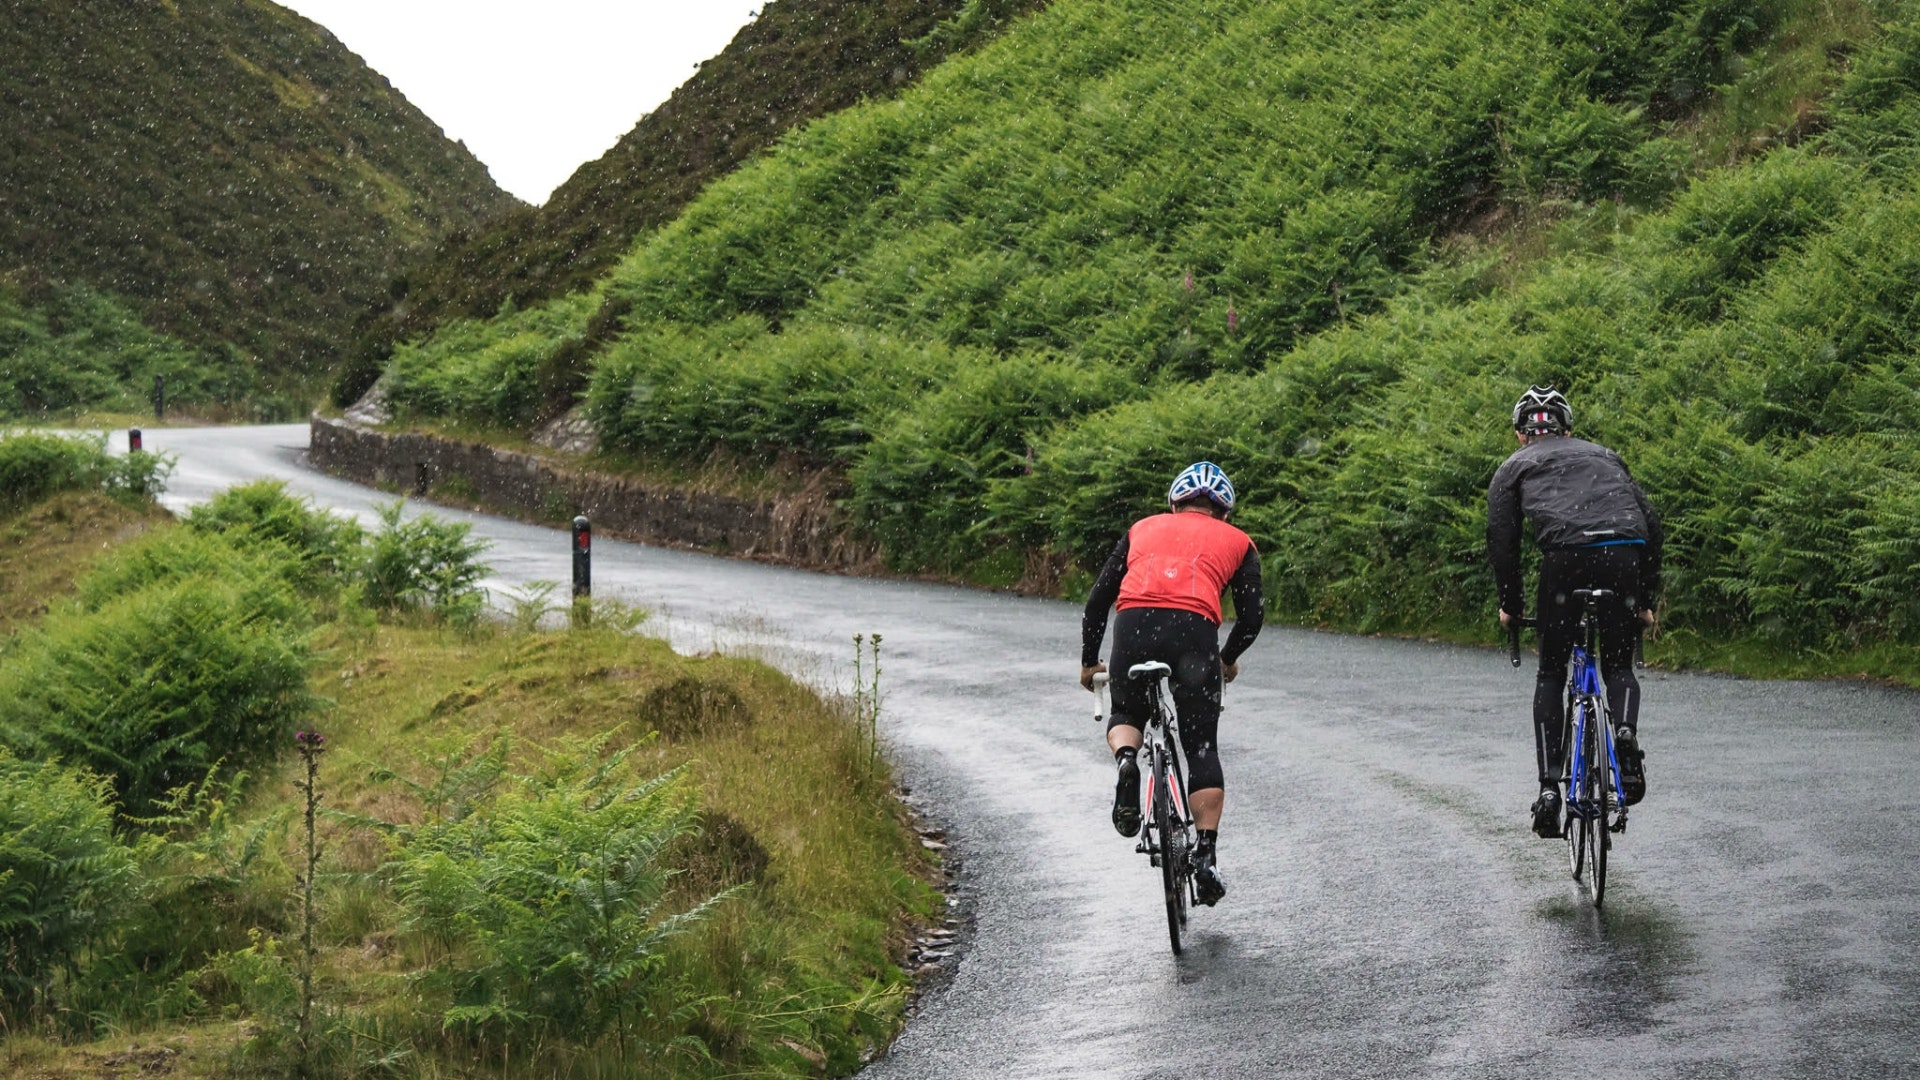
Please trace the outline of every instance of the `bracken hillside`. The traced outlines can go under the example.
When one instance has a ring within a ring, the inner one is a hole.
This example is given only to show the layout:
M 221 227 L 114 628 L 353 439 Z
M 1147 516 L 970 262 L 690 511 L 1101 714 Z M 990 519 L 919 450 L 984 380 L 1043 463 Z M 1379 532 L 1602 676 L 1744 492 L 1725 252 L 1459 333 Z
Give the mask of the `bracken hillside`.
M 584 352 L 586 408 L 606 448 L 626 461 L 808 463 L 838 478 L 849 510 L 897 568 L 1049 590 L 1096 561 L 1182 464 L 1204 456 L 1225 464 L 1246 496 L 1239 519 L 1260 542 L 1279 615 L 1317 625 L 1490 636 L 1492 589 L 1483 549 L 1485 483 L 1513 443 L 1506 412 L 1526 384 L 1556 382 L 1574 397 L 1578 430 L 1622 450 L 1670 524 L 1668 657 L 1705 656 L 1726 644 L 1849 670 L 1908 670 L 1920 622 L 1920 316 L 1910 301 L 1920 234 L 1920 9 L 1898 0 L 1512 3 L 1506 0 L 1058 0 L 900 94 L 815 121 L 707 189 L 672 222 L 646 235 L 592 289 L 440 332 L 396 350 L 387 384 L 401 415 L 524 431 L 556 406 L 543 373 Z M 617 333 L 595 340 L 594 314 L 623 310 Z

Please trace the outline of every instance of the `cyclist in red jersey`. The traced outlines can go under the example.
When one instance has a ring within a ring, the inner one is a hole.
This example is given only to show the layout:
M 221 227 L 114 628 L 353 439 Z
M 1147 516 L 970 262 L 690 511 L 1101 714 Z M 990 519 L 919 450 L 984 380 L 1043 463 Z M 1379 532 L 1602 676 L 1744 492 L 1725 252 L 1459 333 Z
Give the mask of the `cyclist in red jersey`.
M 1189 763 L 1189 802 L 1199 836 L 1194 859 L 1199 902 L 1212 905 L 1226 894 L 1217 861 L 1217 835 L 1224 802 L 1224 779 L 1216 744 L 1222 685 L 1238 676 L 1238 659 L 1257 637 L 1263 620 L 1259 556 L 1251 537 L 1225 520 L 1236 504 L 1235 493 L 1224 472 L 1211 462 L 1198 462 L 1180 473 L 1168 492 L 1169 511 L 1140 520 L 1121 538 L 1094 584 L 1083 615 L 1082 685 L 1092 691 L 1094 674 L 1108 669 L 1098 660 L 1110 608 L 1117 608 L 1111 664 L 1122 674 L 1135 664 L 1156 660 L 1169 665 L 1181 740 Z M 1142 741 L 1141 723 L 1151 710 L 1148 686 L 1123 677 L 1112 680 L 1108 740 L 1118 768 L 1112 822 L 1123 837 L 1136 835 L 1140 827 L 1138 750 Z M 1237 619 L 1224 647 L 1218 645 L 1222 593 L 1232 590 Z

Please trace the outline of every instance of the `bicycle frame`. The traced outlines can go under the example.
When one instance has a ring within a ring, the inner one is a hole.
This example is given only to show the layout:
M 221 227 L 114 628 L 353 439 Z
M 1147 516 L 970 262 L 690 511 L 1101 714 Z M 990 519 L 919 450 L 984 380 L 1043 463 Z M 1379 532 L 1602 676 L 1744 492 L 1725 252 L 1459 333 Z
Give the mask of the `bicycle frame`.
M 1166 790 L 1174 822 L 1181 827 L 1191 827 L 1192 821 L 1187 804 L 1184 780 L 1184 754 L 1177 737 L 1177 725 L 1169 720 L 1177 716 L 1165 675 L 1157 679 L 1153 714 L 1143 730 L 1142 758 L 1148 767 L 1143 770 L 1141 807 L 1143 823 L 1152 823 L 1155 793 L 1153 777 L 1159 771 L 1150 766 L 1157 761 L 1165 760 Z M 1137 850 L 1152 855 L 1156 866 L 1165 838 L 1158 838 L 1155 848 L 1148 848 L 1147 835 L 1155 830 L 1144 826 L 1142 840 Z
M 1579 623 L 1584 640 L 1575 645 L 1571 659 L 1568 689 L 1570 707 L 1566 713 L 1562 747 L 1566 763 L 1563 776 L 1567 786 L 1567 806 L 1572 813 L 1582 818 L 1604 815 L 1606 808 L 1581 795 L 1576 779 L 1586 775 L 1587 725 L 1600 716 L 1600 744 L 1605 749 L 1607 774 L 1614 797 L 1612 805 L 1618 808 L 1618 816 L 1608 827 L 1611 832 L 1624 831 L 1627 815 L 1610 715 L 1604 683 L 1595 660 L 1598 623 L 1592 612 L 1592 598 L 1589 594 Z

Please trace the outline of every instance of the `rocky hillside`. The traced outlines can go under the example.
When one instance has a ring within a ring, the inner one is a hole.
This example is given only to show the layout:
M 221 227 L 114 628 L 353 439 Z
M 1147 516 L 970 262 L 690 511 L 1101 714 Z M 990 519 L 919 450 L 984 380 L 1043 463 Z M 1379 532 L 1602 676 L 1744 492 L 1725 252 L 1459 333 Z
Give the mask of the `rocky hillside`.
M 483 166 L 324 29 L 266 0 L 0 0 L 0 233 L 0 289 L 11 285 L 13 309 L 79 285 L 122 300 L 148 328 L 200 348 L 239 349 L 239 358 L 283 379 L 319 372 L 338 360 L 359 311 L 376 302 L 401 266 L 457 229 L 470 228 L 517 203 L 494 185 Z M 16 360 L 0 333 L 0 366 Z

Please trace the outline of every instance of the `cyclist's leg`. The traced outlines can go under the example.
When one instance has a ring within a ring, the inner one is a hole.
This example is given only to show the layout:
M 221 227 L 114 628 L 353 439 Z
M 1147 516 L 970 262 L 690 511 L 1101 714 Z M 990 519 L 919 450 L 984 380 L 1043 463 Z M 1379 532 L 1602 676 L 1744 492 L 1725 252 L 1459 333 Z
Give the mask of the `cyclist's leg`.
M 1220 671 L 1217 627 L 1203 616 L 1183 611 L 1174 613 L 1171 641 L 1177 650 L 1170 662 L 1173 669 L 1172 690 L 1180 722 L 1180 735 L 1188 766 L 1189 805 L 1193 811 L 1196 827 L 1210 834 L 1218 829 L 1224 801 L 1224 774 L 1217 750 L 1217 730 L 1220 713 L 1222 677 Z
M 1197 833 L 1192 859 L 1196 900 L 1211 907 L 1224 897 L 1227 891 L 1217 858 L 1217 837 L 1224 806 L 1224 776 L 1217 745 L 1222 679 L 1217 648 L 1217 627 L 1202 616 L 1180 612 L 1179 652 L 1173 662 L 1172 688 L 1180 723 L 1180 738 L 1188 766 L 1188 800 Z
M 1536 607 L 1539 659 L 1533 705 L 1538 780 L 1542 789 L 1556 786 L 1563 772 L 1565 721 L 1565 699 L 1569 660 L 1577 637 L 1580 608 L 1572 596 L 1573 591 L 1587 586 L 1579 551 L 1553 551 L 1542 553 Z
M 1607 554 L 1600 564 L 1602 587 L 1614 590 L 1621 599 L 1604 607 L 1600 631 L 1601 670 L 1617 731 L 1615 752 L 1621 771 L 1621 793 L 1627 806 L 1639 802 L 1645 794 L 1645 776 L 1637 729 L 1642 691 L 1633 667 L 1634 650 L 1643 626 L 1638 617 L 1640 548 L 1624 545 L 1600 550 Z
M 1140 776 L 1137 752 L 1143 740 L 1143 728 L 1151 714 L 1151 685 L 1127 676 L 1130 666 L 1160 657 L 1165 651 L 1163 610 L 1147 608 L 1131 608 L 1115 614 L 1114 639 L 1109 661 L 1111 705 L 1107 733 L 1108 744 L 1115 757 L 1116 775 L 1112 821 L 1117 832 L 1128 837 L 1137 835 L 1141 827 Z
M 1113 642 L 1109 660 L 1110 680 L 1110 707 L 1107 735 L 1110 749 L 1117 753 L 1124 748 L 1136 749 L 1141 745 L 1143 728 L 1151 714 L 1151 687 L 1146 682 L 1129 678 L 1126 672 L 1133 665 L 1152 660 L 1165 660 L 1167 652 L 1164 609 L 1130 608 L 1116 613 L 1113 628 Z
M 1602 609 L 1600 631 L 1601 669 L 1616 724 L 1628 728 L 1637 727 L 1640 699 L 1640 688 L 1633 666 L 1633 656 L 1642 625 L 1635 612 L 1639 606 L 1639 547 L 1622 545 L 1598 550 L 1594 570 L 1595 587 L 1611 589 L 1619 599 L 1611 601 Z

